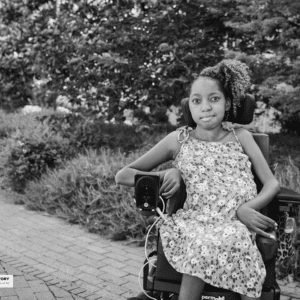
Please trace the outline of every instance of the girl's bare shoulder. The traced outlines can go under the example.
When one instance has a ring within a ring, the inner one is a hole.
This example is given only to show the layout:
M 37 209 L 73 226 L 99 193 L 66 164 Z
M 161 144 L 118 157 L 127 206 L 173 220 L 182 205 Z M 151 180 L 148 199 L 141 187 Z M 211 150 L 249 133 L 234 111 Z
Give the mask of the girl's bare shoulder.
M 171 147 L 177 147 L 178 145 L 180 146 L 179 140 L 180 132 L 176 130 L 171 132 L 165 137 L 166 141 L 166 142 L 171 143 L 169 144 L 173 146 Z
M 252 156 L 257 154 L 258 149 L 259 149 L 255 141 L 251 132 L 244 128 L 239 128 L 235 130 L 235 131 L 238 138 L 243 147 L 243 148 L 247 155 L 252 157 Z
M 253 137 L 251 132 L 244 128 L 240 127 L 240 128 L 235 129 L 235 132 L 237 136 L 240 140 L 242 142 L 243 140 L 247 140 L 246 141 L 250 139 L 251 140 L 253 140 Z
M 166 136 L 165 138 L 165 142 L 168 146 L 172 153 L 173 160 L 176 157 L 180 149 L 181 145 L 181 143 L 179 143 L 180 135 L 180 131 L 176 130 L 177 131 L 173 131 Z

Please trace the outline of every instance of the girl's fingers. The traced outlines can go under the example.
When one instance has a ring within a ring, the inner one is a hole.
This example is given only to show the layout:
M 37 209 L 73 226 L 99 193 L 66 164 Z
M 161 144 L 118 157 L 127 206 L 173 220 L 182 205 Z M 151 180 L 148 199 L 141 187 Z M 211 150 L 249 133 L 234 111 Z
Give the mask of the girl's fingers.
M 260 225 L 261 226 L 265 227 L 266 228 L 271 228 L 269 227 L 273 228 L 274 226 L 274 222 L 272 223 L 269 222 L 264 219 L 258 218 L 256 221 L 256 223 Z
M 172 183 L 170 182 L 164 182 L 160 189 L 160 193 L 164 194 L 165 193 L 172 187 Z
M 258 223 L 254 224 L 255 229 L 266 230 L 269 228 L 270 228 L 268 224 L 264 223 L 256 222 Z
M 162 194 L 164 197 L 169 198 L 175 194 L 176 190 L 177 190 L 175 186 L 174 187 L 169 190 L 169 191 Z
M 270 238 L 276 240 L 276 237 L 273 235 L 262 230 L 259 229 L 255 232 L 258 234 L 267 238 Z
M 169 180 L 164 180 L 163 183 L 160 188 L 160 193 L 163 193 L 166 189 L 169 184 L 170 184 Z
M 274 221 L 270 222 L 265 220 L 266 219 L 256 218 L 252 223 L 253 229 L 254 231 L 261 230 L 266 231 L 270 229 L 276 230 L 278 228 L 273 224 L 275 223 Z
M 174 193 L 173 194 L 173 189 L 169 190 L 168 192 L 162 193 L 162 196 L 166 198 L 170 198 Z
M 162 197 L 163 195 L 164 197 L 169 198 L 175 194 L 178 190 L 180 186 L 180 184 L 173 183 L 169 185 L 166 190 L 168 191 L 162 193 Z
M 268 224 L 268 228 L 269 227 L 276 229 L 277 227 L 278 226 L 276 222 L 270 218 L 260 213 L 259 212 L 260 218 L 260 219 L 264 221 Z
M 180 185 L 181 184 L 177 182 L 172 180 L 167 180 L 167 181 L 163 183 L 160 189 L 160 192 L 163 196 L 173 194 L 175 193 L 178 188 L 179 190 Z

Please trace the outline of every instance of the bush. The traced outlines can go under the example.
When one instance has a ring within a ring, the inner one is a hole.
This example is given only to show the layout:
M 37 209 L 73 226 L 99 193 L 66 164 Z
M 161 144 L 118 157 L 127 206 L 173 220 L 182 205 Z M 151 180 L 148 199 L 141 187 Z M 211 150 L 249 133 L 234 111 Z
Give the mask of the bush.
M 64 218 L 73 223 L 77 223 L 85 225 L 90 231 L 116 239 L 124 239 L 128 238 L 141 241 L 145 238 L 145 230 L 148 225 L 149 221 L 140 216 L 135 207 L 132 197 L 133 193 L 132 189 L 116 185 L 114 177 L 116 172 L 135 157 L 126 157 L 120 153 L 114 153 L 109 150 L 101 149 L 100 154 L 92 150 L 80 155 L 72 160 L 64 163 L 62 168 L 47 172 L 42 176 L 40 180 L 30 182 L 27 187 L 25 200 L 27 205 L 30 209 L 46 211 L 51 214 L 55 214 Z
M 61 134 L 61 135 L 69 140 L 71 145 L 80 151 L 87 149 L 99 149 L 102 147 L 109 148 L 113 150 L 121 149 L 123 151 L 127 153 L 134 150 L 142 147 L 146 139 L 144 133 L 138 131 L 136 126 L 131 126 L 121 123 L 113 124 L 104 122 L 96 118 L 86 118 L 81 115 L 72 114 L 64 116 L 58 115 L 52 115 L 47 118 L 42 119 L 47 122 L 52 130 Z
M 23 192 L 28 181 L 39 178 L 47 169 L 52 169 L 57 167 L 65 160 L 73 158 L 77 153 L 83 153 L 88 149 L 94 149 L 97 151 L 102 148 L 108 148 L 116 152 L 120 150 L 127 155 L 131 152 L 150 144 L 152 145 L 156 141 L 155 137 L 158 131 L 162 131 L 166 129 L 163 125 L 161 128 L 155 128 L 155 136 L 148 131 L 140 130 L 135 126 L 129 126 L 122 123 L 116 124 L 105 123 L 98 119 L 85 117 L 79 114 L 64 115 L 51 110 L 43 110 L 42 112 L 24 115 L 20 114 L 6 114 L 0 111 L 0 121 L 1 129 L 0 134 L 5 141 L 6 147 L 1 146 L 1 160 L 7 159 L 8 161 L 2 171 L 8 174 L 12 186 L 15 191 Z
M 27 182 L 34 179 L 37 179 L 49 169 L 52 169 L 60 165 L 65 160 L 75 155 L 67 140 L 57 137 L 52 136 L 42 141 L 30 140 L 18 141 L 18 145 L 12 148 L 11 154 L 9 158 L 9 174 L 13 189 L 19 192 L 23 192 Z
M 7 142 L 7 146 L 6 150 L 8 154 L 8 174 L 12 186 L 15 191 L 23 192 L 28 181 L 39 178 L 47 169 L 55 168 L 59 165 L 66 159 L 74 157 L 75 152 L 68 140 L 64 138 L 58 133 L 53 132 L 46 122 L 39 121 L 37 117 L 44 114 L 30 114 L 26 115 L 16 114 L 10 114 L 3 120 L 3 124 L 7 124 L 5 133 L 8 135 Z M 11 123 L 9 126 L 8 121 L 11 117 Z

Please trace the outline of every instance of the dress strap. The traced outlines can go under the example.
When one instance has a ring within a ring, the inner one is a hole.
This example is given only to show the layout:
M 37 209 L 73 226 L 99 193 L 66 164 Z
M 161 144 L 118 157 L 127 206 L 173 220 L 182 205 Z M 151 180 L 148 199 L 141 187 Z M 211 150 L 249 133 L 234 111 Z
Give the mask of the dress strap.
M 234 129 L 234 128 L 229 129 L 232 131 L 236 139 L 238 144 L 243 148 L 241 143 Z
M 187 141 L 189 137 L 189 132 L 194 129 L 187 126 L 184 126 L 177 129 L 178 132 L 179 130 L 178 139 L 179 143 L 181 144 Z

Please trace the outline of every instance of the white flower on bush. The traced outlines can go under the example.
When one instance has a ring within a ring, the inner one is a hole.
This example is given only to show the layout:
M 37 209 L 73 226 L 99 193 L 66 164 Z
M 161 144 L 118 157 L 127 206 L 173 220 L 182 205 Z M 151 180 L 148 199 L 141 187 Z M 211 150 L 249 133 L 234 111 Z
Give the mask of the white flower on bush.
M 133 125 L 132 121 L 128 120 L 125 120 L 124 123 L 125 125 L 132 126 Z
M 21 110 L 21 114 L 25 114 L 24 115 L 31 113 L 34 113 L 41 112 L 42 108 L 38 106 L 34 105 L 28 105 L 24 106 Z
M 56 104 L 57 106 L 61 106 L 65 108 L 77 110 L 79 108 L 87 108 L 86 99 L 81 95 L 77 96 L 76 101 L 76 103 L 71 103 L 69 98 L 67 96 L 63 95 L 59 95 L 56 99 Z
M 56 99 L 56 105 L 65 107 L 72 106 L 70 102 L 69 103 L 69 99 L 68 97 L 63 95 L 59 95 Z
M 138 119 L 134 117 L 134 111 L 131 109 L 124 109 L 123 113 L 123 117 L 125 117 L 124 125 L 125 124 L 131 126 L 134 124 L 137 124 L 138 120 Z
M 56 109 L 57 112 L 65 114 L 69 114 L 72 112 L 70 110 L 64 107 L 60 106 L 59 105 Z
M 150 107 L 149 106 L 146 106 L 142 107 L 143 112 L 146 114 L 150 114 L 151 112 Z

